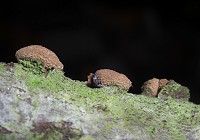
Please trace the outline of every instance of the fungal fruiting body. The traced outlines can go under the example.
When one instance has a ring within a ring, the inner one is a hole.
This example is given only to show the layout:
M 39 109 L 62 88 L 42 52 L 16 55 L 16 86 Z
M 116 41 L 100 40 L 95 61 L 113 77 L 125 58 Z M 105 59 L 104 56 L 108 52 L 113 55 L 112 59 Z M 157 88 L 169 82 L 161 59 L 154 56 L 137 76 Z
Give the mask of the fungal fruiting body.
M 46 69 L 57 68 L 55 69 L 63 70 L 63 65 L 59 60 L 59 59 L 55 53 L 48 49 L 40 45 L 32 45 L 25 47 L 18 50 L 15 55 L 19 62 L 19 60 L 22 60 L 37 61 L 41 61 L 43 65 Z
M 167 79 L 160 79 L 154 78 L 152 79 L 151 79 L 145 82 L 142 87 L 142 94 L 146 95 L 147 96 L 151 96 L 156 97 L 161 89 L 169 82 Z
M 92 87 L 101 87 L 105 85 L 106 86 L 117 86 L 122 89 L 128 91 L 131 86 L 132 86 L 132 82 L 123 74 L 117 72 L 113 70 L 107 69 L 100 69 L 95 72 L 95 73 L 96 74 L 90 73 L 90 75 L 88 75 L 88 85 Z
M 142 87 L 142 94 L 146 96 L 158 97 L 158 98 L 166 100 L 169 97 L 176 99 L 188 100 L 190 97 L 189 89 L 186 87 L 182 86 L 174 81 L 175 80 L 160 79 L 154 78 L 145 82 L 143 86 Z
M 159 79 L 155 78 L 154 78 L 152 79 L 151 79 L 145 82 L 143 86 L 142 87 L 143 91 L 144 91 L 146 92 L 141 92 L 144 94 L 148 96 L 153 96 L 153 97 L 157 96 L 159 88 Z

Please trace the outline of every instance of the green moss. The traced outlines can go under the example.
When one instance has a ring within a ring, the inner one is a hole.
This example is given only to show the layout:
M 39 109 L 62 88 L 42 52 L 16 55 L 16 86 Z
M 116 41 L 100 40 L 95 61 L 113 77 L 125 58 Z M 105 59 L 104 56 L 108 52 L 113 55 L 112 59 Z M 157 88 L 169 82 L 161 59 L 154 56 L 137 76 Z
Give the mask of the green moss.
M 4 72 L 6 68 L 5 67 L 5 63 L 0 63 L 0 76 L 4 76 L 6 74 Z
M 168 84 L 164 86 L 158 94 L 158 98 L 166 100 L 170 97 L 174 99 L 189 100 L 190 96 L 190 93 L 188 88 L 183 86 L 182 86 L 174 81 L 175 80 L 170 80 Z
M 45 134 L 46 133 L 37 133 L 39 132 L 33 133 L 28 133 L 26 136 L 25 134 L 25 139 L 32 140 L 54 140 L 63 139 L 63 137 L 62 133 L 61 133 L 57 131 L 52 131 Z M 10 133 L 12 134 L 0 134 L 0 140 L 15 140 L 22 139 L 18 137 L 20 137 L 19 135 L 21 134 Z
M 4 63 L 0 63 L 0 71 L 6 70 L 5 69 L 4 65 L 6 65 Z
M 61 132 L 57 131 L 52 131 L 45 133 L 45 135 L 40 139 L 43 140 L 45 139 L 46 140 L 54 140 L 63 139 L 63 134 Z
M 49 70 L 48 74 L 44 73 L 44 68 L 41 68 L 41 65 L 36 65 L 39 63 L 35 63 L 28 65 L 32 67 L 31 68 L 25 67 L 24 66 L 25 63 L 28 64 L 28 61 L 24 61 L 26 62 L 21 62 L 21 64 L 15 64 L 14 69 L 15 75 L 24 79 L 26 79 L 28 86 L 33 89 L 41 88 L 46 91 L 57 92 L 60 90 L 63 90 L 64 85 L 62 84 L 62 80 L 64 80 L 64 73 L 60 71 L 55 69 Z M 36 64 L 35 66 L 33 65 Z
M 95 140 L 92 136 L 88 135 L 86 135 L 82 137 L 78 140 Z
M 106 124 L 105 130 L 102 130 L 102 135 L 110 132 L 112 128 L 123 127 L 133 130 L 134 128 L 133 122 L 145 129 L 148 132 L 155 138 L 160 133 L 167 134 L 170 139 L 177 139 L 181 138 L 186 139 L 186 133 L 189 128 L 193 128 L 200 125 L 200 110 L 199 106 L 183 100 L 175 100 L 169 97 L 168 100 L 165 100 L 157 98 L 150 98 L 146 96 L 140 95 L 134 95 L 125 91 L 121 90 L 117 87 L 95 88 L 91 88 L 87 87 L 86 82 L 83 82 L 72 80 L 64 76 L 63 72 L 55 69 L 50 71 L 46 77 L 44 73 L 39 72 L 39 74 L 31 69 L 24 68 L 24 64 L 15 64 L 14 71 L 15 75 L 20 79 L 25 79 L 29 88 L 33 93 L 37 94 L 38 90 L 42 90 L 47 91 L 57 98 L 61 101 L 66 101 L 78 107 L 84 108 L 87 112 L 91 114 L 95 114 L 95 112 L 101 112 L 111 119 Z M 177 90 L 181 86 L 177 85 L 173 85 L 173 89 Z M 38 69 L 37 67 L 32 69 Z M 168 91 L 169 94 L 172 91 Z
M 31 61 L 25 59 L 21 60 L 23 59 L 18 59 L 19 63 L 23 65 L 24 66 L 23 69 L 27 70 L 35 74 L 40 74 L 45 73 L 46 70 L 45 69 L 43 65 L 43 62 L 39 60 Z
M 16 135 L 11 133 L 12 134 L 1 134 L 0 132 L 0 140 L 12 140 L 16 139 Z
M 32 140 L 44 140 L 45 134 L 43 133 L 39 133 L 35 132 L 37 133 L 32 134 L 34 133 L 29 133 L 28 136 L 26 136 L 27 139 Z

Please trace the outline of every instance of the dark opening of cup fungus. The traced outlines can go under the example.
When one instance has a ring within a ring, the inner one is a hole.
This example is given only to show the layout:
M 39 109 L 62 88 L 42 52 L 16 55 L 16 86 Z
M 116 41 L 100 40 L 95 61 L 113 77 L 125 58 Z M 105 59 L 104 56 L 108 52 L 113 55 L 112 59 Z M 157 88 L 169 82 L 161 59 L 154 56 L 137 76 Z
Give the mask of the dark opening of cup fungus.
M 99 69 L 101 70 L 97 70 L 94 74 L 92 73 L 91 72 L 88 76 L 88 86 L 93 87 L 112 86 L 117 86 L 121 89 L 128 91 L 131 86 L 132 86 L 132 82 L 123 74 L 117 72 L 109 69 Z
M 15 55 L 18 61 L 22 60 L 37 61 L 41 61 L 46 70 L 53 68 L 61 70 L 63 70 L 63 65 L 59 60 L 59 59 L 55 53 L 48 49 L 40 45 L 31 45 L 26 47 L 25 47 L 18 50 Z

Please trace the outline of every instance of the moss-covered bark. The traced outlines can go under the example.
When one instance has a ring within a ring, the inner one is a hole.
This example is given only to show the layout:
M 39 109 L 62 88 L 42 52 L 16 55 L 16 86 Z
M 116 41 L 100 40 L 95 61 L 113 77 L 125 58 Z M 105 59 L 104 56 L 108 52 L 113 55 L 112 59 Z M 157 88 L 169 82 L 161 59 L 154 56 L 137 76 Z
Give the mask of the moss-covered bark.
M 0 65 L 0 139 L 80 139 L 84 140 L 97 139 L 101 140 L 108 139 L 162 139 L 196 139 L 200 138 L 200 110 L 199 106 L 187 101 L 171 99 L 166 100 L 139 95 L 135 95 L 122 90 L 116 87 L 93 88 L 87 87 L 86 82 L 76 81 L 66 77 L 64 75 L 61 71 L 54 70 L 50 70 L 47 75 L 41 72 L 35 73 L 33 69 L 27 68 L 20 64 L 14 64 L 10 65 L 2 63 Z

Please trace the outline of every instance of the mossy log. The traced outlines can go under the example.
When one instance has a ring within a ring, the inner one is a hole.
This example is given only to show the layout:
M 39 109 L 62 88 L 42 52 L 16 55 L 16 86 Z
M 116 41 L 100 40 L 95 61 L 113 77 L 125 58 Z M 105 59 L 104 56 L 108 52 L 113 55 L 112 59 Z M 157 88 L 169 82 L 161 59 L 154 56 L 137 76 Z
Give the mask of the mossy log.
M 170 98 L 167 100 L 129 93 L 116 87 L 91 88 L 87 86 L 86 82 L 75 81 L 63 75 L 64 73 L 56 69 L 48 71 L 48 74 L 36 72 L 32 69 L 24 67 L 22 64 L 12 63 L 6 64 L 1 62 L 0 67 L 0 139 L 7 140 L 14 139 L 29 139 L 27 140 L 36 139 L 42 140 L 47 139 L 56 140 L 60 139 L 69 140 L 75 139 L 88 140 L 104 140 L 108 139 L 117 140 L 123 140 L 121 139 L 131 140 L 135 139 L 140 140 L 159 140 L 176 139 L 185 140 L 183 139 L 195 140 L 200 139 L 200 106 L 184 100 L 179 100 Z

